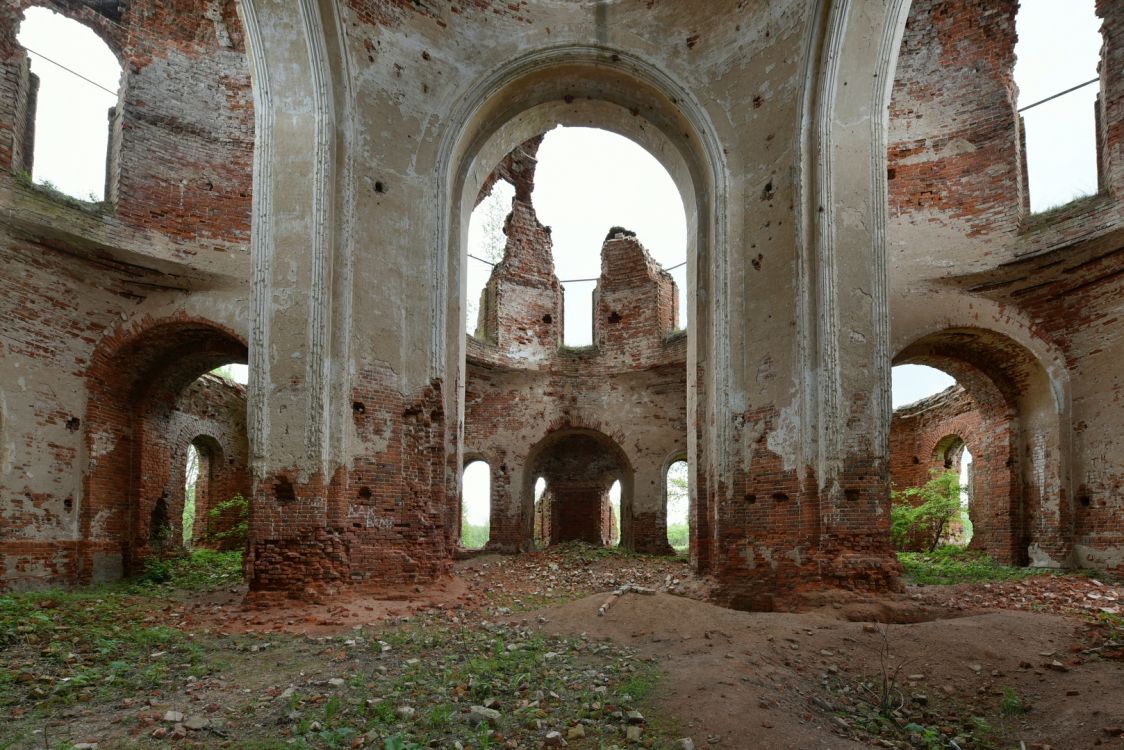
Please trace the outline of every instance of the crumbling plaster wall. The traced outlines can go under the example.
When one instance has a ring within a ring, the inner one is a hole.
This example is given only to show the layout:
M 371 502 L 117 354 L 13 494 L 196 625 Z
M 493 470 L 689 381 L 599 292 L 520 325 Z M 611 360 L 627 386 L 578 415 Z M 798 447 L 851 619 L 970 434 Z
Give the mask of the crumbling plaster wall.
M 1029 518 L 1025 549 L 1018 555 L 1036 564 L 1079 564 L 1118 569 L 1124 560 L 1120 487 L 1124 472 L 1118 441 L 1123 416 L 1115 404 L 1121 387 L 1116 365 L 1123 353 L 1119 322 L 1121 252 L 1124 241 L 1121 162 L 1124 86 L 1119 62 L 1124 51 L 1124 9 L 1117 3 L 1097 2 L 1104 42 L 1101 70 L 1101 193 L 1043 216 L 1028 215 L 1013 80 L 1016 3 L 914 1 L 903 41 L 892 101 L 889 151 L 892 347 L 895 353 L 940 330 L 984 329 L 998 335 L 993 341 L 1017 342 L 1015 356 L 1029 365 L 1000 387 L 1013 387 L 1020 429 L 1014 457 L 1020 468 L 1022 514 Z M 1005 345 L 979 347 L 970 336 L 963 347 L 946 340 L 941 356 L 982 368 L 1006 355 Z
M 767 605 L 767 595 L 798 580 L 807 585 L 886 586 L 898 571 L 889 550 L 885 435 L 888 429 L 888 362 L 880 207 L 885 177 L 880 126 L 900 30 L 902 4 L 853 0 L 811 7 L 804 3 L 720 4 L 704 15 L 688 4 L 465 3 L 436 8 L 360 0 L 345 5 L 247 1 L 247 38 L 253 48 L 259 120 L 280 123 L 272 143 L 258 142 L 254 244 L 261 274 L 255 288 L 252 370 L 262 388 L 249 416 L 263 472 L 254 502 L 260 508 L 294 497 L 296 514 L 277 515 L 271 530 L 310 568 L 369 575 L 348 563 L 333 565 L 301 541 L 312 534 L 335 535 L 360 489 L 352 476 L 359 457 L 382 454 L 405 412 L 427 414 L 416 450 L 386 455 L 381 467 L 389 501 L 374 508 L 375 518 L 411 538 L 419 576 L 442 572 L 454 538 L 464 364 L 463 243 L 468 213 L 488 172 L 512 148 L 557 122 L 607 127 L 651 144 L 681 187 L 692 219 L 688 351 L 689 447 L 698 475 L 696 566 L 717 572 L 731 603 Z M 378 394 L 393 407 L 386 425 L 363 429 L 343 406 Z M 281 349 L 274 338 L 295 330 L 308 331 L 304 343 Z M 792 498 L 775 509 L 747 502 L 749 495 Z M 394 535 L 371 532 L 365 538 L 390 542 Z M 287 306 L 268 304 L 284 292 Z
M 125 389 L 151 359 L 115 361 L 108 351 L 169 321 L 190 321 L 243 340 L 247 331 L 249 205 L 254 122 L 248 69 L 234 2 L 169 4 L 130 1 L 112 18 L 76 3 L 41 3 L 91 26 L 123 61 L 120 146 L 110 204 L 101 208 L 60 202 L 18 179 L 11 149 L 20 136 L 18 76 L 27 56 L 14 40 L 24 2 L 6 4 L 0 14 L 0 201 L 6 207 L 0 222 L 0 386 L 5 407 L 0 432 L 0 552 L 5 557 L 0 589 L 110 579 L 121 575 L 131 555 L 136 507 L 128 506 L 135 469 L 115 477 L 112 488 L 89 483 L 107 456 L 118 449 L 115 433 L 90 426 L 97 423 L 93 379 L 101 376 Z M 170 336 L 136 351 L 162 351 L 172 372 L 189 382 L 205 371 L 183 372 L 193 366 Z M 114 361 L 113 370 L 98 374 L 97 361 Z M 144 372 L 162 378 L 169 370 Z

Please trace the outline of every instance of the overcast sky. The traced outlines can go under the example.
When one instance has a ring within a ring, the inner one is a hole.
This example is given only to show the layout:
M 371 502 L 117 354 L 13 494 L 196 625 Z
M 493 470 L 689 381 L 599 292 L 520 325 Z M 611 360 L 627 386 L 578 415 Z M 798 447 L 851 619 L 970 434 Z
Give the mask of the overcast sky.
M 655 259 L 668 268 L 685 260 L 686 245 L 684 207 L 673 182 L 662 166 L 641 147 L 615 134 L 582 128 L 559 128 L 548 133 L 540 150 L 534 201 L 541 222 L 553 228 L 555 271 L 561 280 L 599 276 L 601 244 L 609 227 L 617 225 L 633 230 Z M 82 199 L 101 200 L 104 186 L 108 109 L 116 104 L 117 97 L 32 54 L 32 71 L 40 77 L 33 178 L 50 182 L 64 192 Z M 1017 26 L 1019 37 L 1015 75 L 1021 107 L 1096 77 L 1101 39 L 1091 0 L 1022 0 Z M 1032 210 L 1040 211 L 1097 191 L 1093 108 L 1098 86 L 1092 85 L 1024 113 Z M 27 10 L 17 38 L 22 45 L 78 72 L 112 92 L 118 89 L 121 67 L 95 32 L 48 10 L 36 7 Z M 591 343 L 592 282 L 565 283 L 565 343 L 579 345 Z M 920 399 L 952 384 L 950 377 L 930 368 L 909 366 L 894 368 L 894 407 Z M 486 488 L 478 479 L 466 483 L 466 497 L 475 519 L 485 518 Z M 469 299 L 477 299 L 490 269 L 476 261 L 468 260 Z M 680 326 L 686 326 L 685 266 L 672 271 L 680 288 Z M 470 228 L 470 252 L 480 247 L 479 227 Z M 238 366 L 235 374 L 244 380 L 244 367 Z

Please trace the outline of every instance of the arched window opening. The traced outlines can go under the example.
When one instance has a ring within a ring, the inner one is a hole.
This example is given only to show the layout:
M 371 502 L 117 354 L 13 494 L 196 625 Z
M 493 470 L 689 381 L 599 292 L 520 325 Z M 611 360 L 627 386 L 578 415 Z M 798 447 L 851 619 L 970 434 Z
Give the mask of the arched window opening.
M 968 545 L 971 541 L 973 534 L 973 527 L 970 515 L 970 508 L 973 480 L 972 466 L 973 456 L 966 445 L 962 451 L 959 478 L 960 500 L 960 538 L 953 543 Z
M 32 6 L 26 10 L 16 39 L 28 54 L 28 67 L 21 71 L 19 104 L 23 114 L 22 133 L 16 148 L 14 170 L 37 184 L 70 197 L 95 203 L 105 200 L 111 171 L 108 164 L 112 147 L 111 131 L 117 130 L 118 96 L 121 67 L 111 50 L 91 28 L 45 8 Z
M 669 466 L 666 475 L 666 496 L 667 500 L 666 515 L 667 542 L 678 554 L 684 554 L 688 551 L 690 534 L 689 523 L 689 504 L 688 463 L 683 460 L 677 460 Z
M 604 545 L 610 547 L 617 547 L 620 543 L 621 505 L 621 481 L 615 480 L 607 492 L 608 512 L 603 530 Z
M 182 537 L 184 546 L 189 548 L 193 545 L 196 510 L 196 500 L 201 478 L 204 474 L 201 465 L 203 458 L 193 442 L 188 448 L 185 477 L 184 506 L 182 516 Z
M 488 543 L 490 531 L 491 468 L 485 461 L 477 460 L 469 463 L 464 469 L 462 481 L 462 546 L 466 549 L 481 549 Z
M 541 476 L 536 479 L 534 486 L 534 523 L 533 538 L 535 546 L 540 549 L 550 544 L 550 500 L 546 480 Z
M 555 275 L 561 282 L 565 311 L 562 336 L 565 346 L 578 347 L 593 344 L 593 295 L 601 270 L 601 248 L 609 228 L 622 226 L 635 233 L 653 258 L 673 276 L 678 288 L 676 328 L 686 328 L 686 276 L 687 224 L 683 202 L 676 185 L 664 166 L 639 144 L 615 133 L 593 128 L 559 126 L 545 133 L 536 155 L 532 202 L 539 221 L 549 228 Z M 517 189 L 500 179 L 471 213 L 468 241 L 466 327 L 468 333 L 483 339 L 480 301 L 494 264 L 501 262 L 506 241 L 504 223 Z
M 1041 212 L 1099 192 L 1097 118 L 1101 37 L 1093 0 L 1072 0 L 1063 4 L 1052 0 L 1022 0 L 1016 19 L 1017 38 L 1014 76 L 1018 91 L 1018 105 L 1024 133 L 1026 174 L 1031 212 Z
M 909 364 L 893 367 L 892 374 L 894 412 L 890 438 L 892 497 L 892 533 L 895 546 L 901 551 L 929 551 L 941 546 L 966 546 L 972 539 L 972 528 L 966 483 L 971 456 L 966 447 L 966 439 L 986 434 L 986 418 L 970 389 L 946 372 L 926 365 Z
M 203 547 L 221 550 L 241 549 L 245 541 L 248 529 L 250 482 L 245 414 L 247 369 L 245 365 L 232 363 L 213 369 L 197 378 L 180 392 L 168 417 L 168 432 L 177 437 L 173 442 L 184 470 L 182 490 L 171 495 L 180 524 L 179 532 L 184 548 Z

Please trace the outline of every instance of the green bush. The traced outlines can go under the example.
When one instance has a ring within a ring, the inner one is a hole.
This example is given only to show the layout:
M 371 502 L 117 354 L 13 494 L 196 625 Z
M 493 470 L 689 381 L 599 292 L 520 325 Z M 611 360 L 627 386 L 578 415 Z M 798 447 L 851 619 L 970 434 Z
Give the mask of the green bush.
M 897 550 L 922 549 L 931 551 L 936 549 L 951 520 L 961 515 L 959 474 L 953 469 L 942 470 L 933 470 L 931 479 L 920 487 L 912 487 L 892 492 L 891 525 L 892 542 Z
M 225 501 L 219 503 L 208 511 L 208 530 L 206 536 L 207 541 L 211 543 L 224 543 L 232 545 L 241 545 L 248 539 L 249 502 L 244 496 L 238 494 Z M 233 515 L 235 521 L 233 525 L 223 531 L 216 530 L 218 526 L 228 514 Z

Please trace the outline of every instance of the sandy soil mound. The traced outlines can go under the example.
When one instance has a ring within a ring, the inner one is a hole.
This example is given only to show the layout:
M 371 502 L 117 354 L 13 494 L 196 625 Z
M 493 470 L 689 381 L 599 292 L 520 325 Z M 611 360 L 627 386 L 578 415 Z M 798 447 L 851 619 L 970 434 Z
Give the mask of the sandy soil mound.
M 668 594 L 621 596 L 602 618 L 596 615 L 607 595 L 598 594 L 540 612 L 528 619 L 552 634 L 585 634 L 625 644 L 656 660 L 666 675 L 655 701 L 703 748 L 836 748 L 868 746 L 837 735 L 849 733 L 836 718 L 829 682 L 858 682 L 877 673 L 883 628 L 832 613 L 744 613 Z M 891 662 L 904 665 L 901 676 L 910 697 L 995 716 L 1006 687 L 1016 689 L 1032 707 L 1029 713 L 1000 720 L 996 733 L 1038 748 L 1124 747 L 1116 731 L 1124 722 L 1124 664 L 1082 657 L 1081 628 L 1074 620 L 1046 614 L 1001 611 L 972 615 L 949 611 L 954 618 L 885 626 Z

